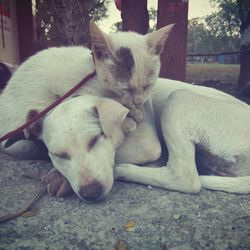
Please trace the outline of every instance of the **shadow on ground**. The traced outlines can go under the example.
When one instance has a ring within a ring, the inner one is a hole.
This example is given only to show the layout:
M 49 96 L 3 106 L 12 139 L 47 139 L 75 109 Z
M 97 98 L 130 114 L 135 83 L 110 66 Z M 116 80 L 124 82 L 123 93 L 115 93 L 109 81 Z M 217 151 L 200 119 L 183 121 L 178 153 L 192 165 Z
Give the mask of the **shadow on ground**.
M 123 239 L 127 249 L 218 249 L 250 249 L 250 197 L 246 195 L 236 195 L 204 190 L 198 195 L 181 194 L 134 184 L 116 183 L 110 195 L 104 202 L 90 205 L 83 203 L 74 195 L 67 198 L 54 198 L 46 196 L 40 200 L 36 206 L 39 210 L 38 214 L 33 217 L 25 218 L 21 217 L 0 225 L 0 249 L 118 249 L 117 242 Z M 0 153 L 0 198 L 1 202 L 0 215 L 23 207 L 32 198 L 39 188 L 39 182 L 34 180 L 25 178 L 24 174 L 36 173 L 43 169 L 48 170 L 52 167 L 49 163 L 41 161 L 16 161 Z M 132 219 L 136 225 L 129 230 L 123 226 Z

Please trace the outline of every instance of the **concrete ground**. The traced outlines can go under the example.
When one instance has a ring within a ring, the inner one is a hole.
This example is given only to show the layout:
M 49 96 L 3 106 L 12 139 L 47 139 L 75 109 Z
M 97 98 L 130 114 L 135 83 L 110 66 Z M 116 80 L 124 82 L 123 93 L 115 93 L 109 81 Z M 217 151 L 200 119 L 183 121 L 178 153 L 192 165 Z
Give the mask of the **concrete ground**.
M 0 249 L 110 249 L 144 249 L 156 250 L 167 249 L 250 249 L 250 195 L 236 195 L 213 191 L 203 190 L 197 195 L 182 194 L 130 183 L 116 183 L 109 197 L 101 203 L 89 205 L 82 202 L 74 195 L 67 198 L 55 198 L 47 196 L 41 199 L 35 207 L 40 210 L 37 215 L 25 218 L 21 217 L 0 225 Z M 27 204 L 32 198 L 39 188 L 39 181 L 25 178 L 24 173 L 36 173 L 40 170 L 48 170 L 52 165 L 42 161 L 17 161 L 0 154 L 0 215 L 17 210 Z

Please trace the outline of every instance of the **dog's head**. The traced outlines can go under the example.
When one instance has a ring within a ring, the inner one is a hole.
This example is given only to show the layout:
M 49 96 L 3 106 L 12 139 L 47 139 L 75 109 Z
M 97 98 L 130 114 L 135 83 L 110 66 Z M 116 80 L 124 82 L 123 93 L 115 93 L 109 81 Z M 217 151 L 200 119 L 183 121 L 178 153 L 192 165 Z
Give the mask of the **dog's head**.
M 165 42 L 168 37 L 173 25 L 169 25 L 149 34 L 141 35 L 134 32 L 120 32 L 108 35 L 102 31 L 92 22 L 90 25 L 90 30 L 92 45 L 92 49 L 95 61 L 98 77 L 104 82 L 106 82 L 106 89 L 114 92 L 114 95 L 119 97 L 119 102 L 120 102 L 128 106 L 135 106 L 143 104 L 149 98 L 150 91 L 155 83 L 160 71 L 160 58 L 159 56 L 163 48 Z
M 75 193 L 82 199 L 86 201 L 96 201 L 108 194 L 112 187 L 113 183 L 113 172 L 115 151 L 124 138 L 120 127 L 128 112 L 126 108 L 117 102 L 110 99 L 94 97 L 89 95 L 85 95 L 72 98 L 57 107 L 41 121 L 31 125 L 27 132 L 37 136 L 44 142 L 48 149 L 50 157 L 55 168 L 65 176 L 68 180 Z M 35 110 L 29 113 L 28 119 L 35 115 Z

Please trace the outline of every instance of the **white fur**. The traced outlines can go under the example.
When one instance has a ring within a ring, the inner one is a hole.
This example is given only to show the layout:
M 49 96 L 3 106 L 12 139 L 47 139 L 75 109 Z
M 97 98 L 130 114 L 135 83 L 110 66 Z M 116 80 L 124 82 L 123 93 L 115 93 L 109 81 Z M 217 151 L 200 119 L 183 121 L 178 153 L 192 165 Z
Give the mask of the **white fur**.
M 126 106 L 131 108 L 143 104 L 148 98 L 151 91 L 147 91 L 145 87 L 154 85 L 159 74 L 160 68 L 160 59 L 159 54 L 173 27 L 173 25 L 166 26 L 156 31 L 143 36 L 134 32 L 120 32 L 109 35 L 101 31 L 95 24 L 91 23 L 90 27 L 92 44 L 92 50 L 95 57 L 96 70 L 100 79 L 105 85 L 105 89 L 116 94 L 118 96 L 109 96 L 117 99 L 121 103 Z M 119 56 L 119 50 L 122 48 L 128 51 L 124 59 Z M 120 77 L 124 69 L 128 70 L 129 76 L 124 77 Z M 128 67 L 118 62 L 121 61 L 126 61 L 131 67 L 130 69 L 126 69 Z M 119 74 L 111 74 L 114 69 L 118 70 Z M 131 60 L 130 54 L 133 56 Z M 117 64 L 118 69 L 115 68 Z
M 65 48 L 51 48 L 38 53 L 19 66 L 1 95 L 0 102 L 1 121 L 0 134 L 2 135 L 16 128 L 25 122 L 28 114 L 29 110 L 33 109 L 38 110 L 42 110 L 60 96 L 61 96 L 74 86 L 88 74 L 91 73 L 94 69 L 92 58 L 88 49 L 81 47 L 75 47 Z
M 54 110 L 50 112 L 43 122 L 43 129 L 41 138 L 45 143 L 49 150 L 51 158 L 56 169 L 63 173 L 70 182 L 75 192 L 80 196 L 79 191 L 80 187 L 85 186 L 95 178 L 103 185 L 104 189 L 102 197 L 109 192 L 113 182 L 113 168 L 114 154 L 116 147 L 120 144 L 121 136 L 120 128 L 118 123 L 124 119 L 124 113 L 129 111 L 122 106 L 121 110 L 116 110 L 114 117 L 117 115 L 118 117 L 114 124 L 110 123 L 109 126 L 113 128 L 115 136 L 111 136 L 98 151 L 90 151 L 94 156 L 89 156 L 84 158 L 89 141 L 96 133 L 98 122 L 100 128 L 100 120 L 94 117 L 92 108 L 100 102 L 105 94 L 105 87 L 102 81 L 98 80 L 99 77 L 94 77 L 81 89 L 73 95 L 80 95 L 84 94 L 84 101 L 77 103 L 78 97 L 69 100 L 60 105 Z M 41 111 L 60 96 L 64 94 L 95 69 L 90 51 L 83 47 L 64 47 L 60 48 L 51 48 L 40 52 L 23 63 L 16 71 L 5 88 L 0 97 L 0 137 L 15 129 L 24 123 L 30 110 L 34 110 Z M 4 148 L 5 142 L 1 143 L 4 151 L 19 158 L 31 158 L 37 155 L 38 150 L 36 146 L 32 141 L 26 140 L 21 140 L 9 147 Z M 68 153 L 74 148 L 76 156 L 72 156 L 70 161 L 61 159 L 59 164 L 58 158 L 50 153 L 62 150 Z M 75 127 L 72 130 L 72 134 L 65 131 L 71 125 Z M 117 104 L 113 101 L 111 106 L 113 110 Z M 93 93 L 97 96 L 88 97 L 85 95 Z M 76 140 L 81 137 L 80 143 Z M 73 143 L 79 143 L 78 147 Z M 96 169 L 99 163 L 100 168 Z M 98 157 L 98 162 L 94 157 Z M 118 131 L 115 132 L 118 125 Z M 71 123 L 75 120 L 75 124 Z
M 195 86 L 181 82 L 159 79 L 153 91 L 152 99 L 145 103 L 144 110 L 144 120 L 135 132 L 128 136 L 117 152 L 116 157 L 117 168 L 116 173 L 117 177 L 122 177 L 126 180 L 144 183 L 184 192 L 198 192 L 201 186 L 208 188 L 234 192 L 246 193 L 250 192 L 249 182 L 249 160 L 250 116 L 249 106 L 226 94 L 210 88 Z M 102 197 L 110 191 L 113 183 L 113 167 L 114 153 L 122 139 L 122 133 L 117 123 L 111 124 L 109 130 L 114 127 L 114 134 L 107 138 L 103 138 L 95 145 L 97 150 L 87 151 L 90 139 L 106 124 L 94 116 L 92 108 L 97 108 L 104 97 L 115 97 L 109 95 L 107 82 L 103 81 L 101 71 L 74 95 L 84 95 L 69 100 L 60 105 L 44 118 L 41 138 L 46 144 L 55 167 L 67 177 L 76 193 L 80 196 L 79 189 L 89 183 L 94 179 L 101 183 L 104 188 Z M 24 123 L 30 110 L 34 109 L 39 111 L 62 95 L 82 79 L 86 75 L 94 70 L 94 65 L 89 50 L 82 47 L 71 47 L 67 48 L 52 48 L 41 52 L 29 59 L 18 68 L 0 97 L 0 137 Z M 199 178 L 196 168 L 194 158 L 195 144 L 200 143 L 213 154 L 234 164 L 231 170 L 238 178 L 204 176 Z M 140 35 L 120 33 L 112 37 L 112 47 L 116 47 L 115 38 L 119 45 L 130 46 L 137 59 L 143 51 L 145 42 Z M 169 160 L 166 166 L 158 168 L 144 168 L 133 165 L 147 163 L 158 159 L 161 154 L 161 146 L 158 137 L 163 135 L 169 151 Z M 10 153 L 27 155 L 35 150 L 30 142 L 21 141 L 6 150 Z M 142 62 L 138 59 L 136 72 L 133 78 L 137 81 L 144 81 L 147 64 L 143 58 Z M 117 103 L 113 102 L 104 115 L 116 116 L 120 123 L 124 118 L 125 108 L 113 112 L 113 108 Z M 65 159 L 58 159 L 57 155 L 65 151 L 71 156 L 70 161 Z
M 100 136 L 96 144 L 90 150 L 89 145 L 91 139 L 102 132 L 104 128 L 102 123 L 100 123 L 99 118 L 94 117 L 92 109 L 102 103 L 102 99 L 91 95 L 83 95 L 71 99 L 63 103 L 54 109 L 43 121 L 43 129 L 41 138 L 48 148 L 50 157 L 55 168 L 61 172 L 66 177 L 70 183 L 72 188 L 79 197 L 84 199 L 79 192 L 80 188 L 86 186 L 94 181 L 98 182 L 103 188 L 101 198 L 108 194 L 112 187 L 113 183 L 113 176 L 114 156 L 116 148 L 121 144 L 123 137 L 120 128 L 120 124 L 109 123 L 108 126 L 113 128 L 113 135 L 108 136 L 104 134 Z M 124 119 L 128 111 L 120 105 L 121 109 L 115 113 L 120 114 L 118 118 L 120 122 Z M 108 109 L 115 105 L 115 101 L 107 100 L 109 103 Z M 65 159 L 59 155 L 66 152 L 70 159 Z
M 250 135 L 250 109 L 248 105 L 229 95 L 211 88 L 192 85 L 176 81 L 159 78 L 153 92 L 152 102 L 152 106 L 146 104 L 144 112 L 147 114 L 147 118 L 138 126 L 137 130 L 126 137 L 124 142 L 118 150 L 116 156 L 116 162 L 122 162 L 116 166 L 116 178 L 160 187 L 177 191 L 195 193 L 199 192 L 201 187 L 216 190 L 220 190 L 233 193 L 250 193 L 250 145 L 249 141 Z M 195 160 L 195 145 L 199 144 L 213 155 L 228 162 L 227 171 L 239 177 L 205 176 L 199 176 L 197 172 Z M 168 149 L 169 157 L 168 161 L 166 165 L 152 164 L 159 167 L 140 167 L 133 164 L 141 164 L 157 160 L 159 156 L 159 140 L 157 142 L 156 131 L 162 134 L 164 138 Z

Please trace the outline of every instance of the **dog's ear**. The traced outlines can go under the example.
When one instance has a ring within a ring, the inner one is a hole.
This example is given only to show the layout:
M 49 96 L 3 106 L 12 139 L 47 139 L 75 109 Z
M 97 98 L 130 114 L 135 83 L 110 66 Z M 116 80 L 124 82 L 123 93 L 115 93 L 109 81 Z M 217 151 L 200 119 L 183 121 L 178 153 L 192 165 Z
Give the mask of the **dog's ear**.
M 36 121 L 30 125 L 27 129 L 24 130 L 24 133 L 26 138 L 31 138 L 29 137 L 34 136 L 38 138 L 41 136 L 42 132 L 42 119 L 38 119 L 40 120 Z M 27 116 L 26 120 L 28 121 L 36 116 L 39 112 L 36 110 L 30 110 L 27 115 Z
M 103 60 L 111 57 L 113 54 L 111 47 L 110 36 L 102 31 L 97 27 L 95 23 L 91 22 L 90 23 L 90 32 L 92 48 L 92 51 L 96 60 Z
M 111 136 L 116 128 L 120 127 L 123 121 L 126 117 L 129 111 L 128 109 L 119 103 L 113 100 L 109 99 L 104 99 L 97 104 L 96 107 L 101 125 L 104 133 L 107 136 Z
M 149 47 L 153 52 L 154 53 L 159 55 L 162 51 L 165 43 L 168 38 L 170 33 L 174 26 L 174 24 L 170 24 L 162 28 L 151 33 L 145 35 L 145 38 L 147 43 Z

